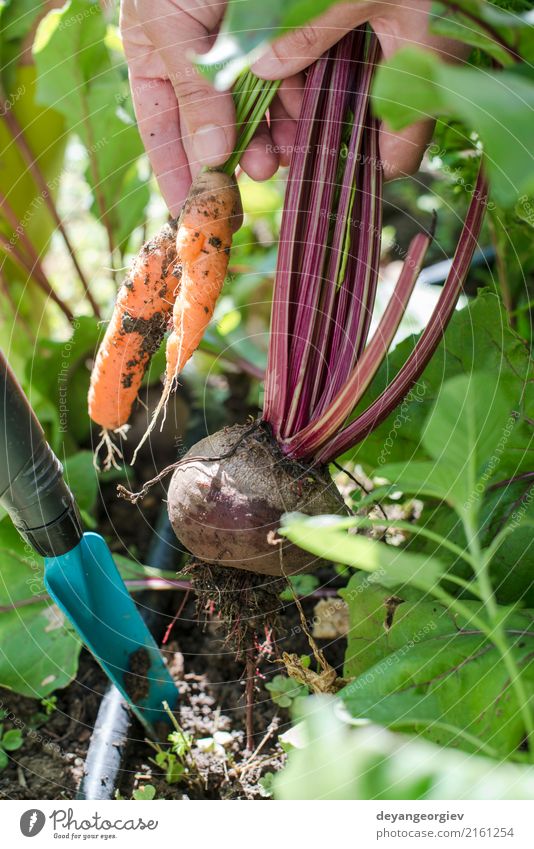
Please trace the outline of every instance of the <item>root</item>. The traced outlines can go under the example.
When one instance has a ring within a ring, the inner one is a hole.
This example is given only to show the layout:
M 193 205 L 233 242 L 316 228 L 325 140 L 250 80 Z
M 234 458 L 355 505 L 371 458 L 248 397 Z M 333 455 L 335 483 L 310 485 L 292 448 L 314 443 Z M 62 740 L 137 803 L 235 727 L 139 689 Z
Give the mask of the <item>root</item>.
M 114 442 L 109 430 L 103 427 L 99 435 L 101 438 L 94 451 L 93 456 L 93 465 L 97 471 L 101 471 L 98 458 L 101 448 L 105 447 L 106 451 L 103 461 L 102 468 L 103 471 L 109 471 L 112 467 L 118 470 L 120 469 L 117 459 L 123 460 L 123 454 L 118 445 Z M 126 423 L 112 432 L 125 440 L 127 439 L 127 432 L 130 426 Z
M 256 657 L 265 657 L 273 653 L 273 633 L 280 634 L 281 626 L 279 615 L 280 603 L 279 594 L 286 584 L 283 580 L 242 570 L 204 562 L 193 562 L 186 570 L 190 578 L 192 589 L 197 593 L 197 609 L 199 616 L 212 618 L 217 617 L 227 634 L 223 644 L 235 650 L 237 659 L 250 657 L 248 652 L 252 650 Z M 260 638 L 265 640 L 265 645 L 260 643 Z
M 256 670 L 256 661 L 254 645 L 246 650 L 245 685 L 246 711 L 246 747 L 251 754 L 253 752 L 254 738 L 254 697 Z
M 162 394 L 158 403 L 154 411 L 149 425 L 135 449 L 132 458 L 131 463 L 132 467 L 135 463 L 138 453 L 154 429 L 161 411 L 164 410 L 164 414 L 161 428 L 165 422 L 167 405 L 172 389 L 174 382 L 174 378 L 170 380 L 166 378 Z
M 167 375 L 165 381 L 161 397 L 155 409 L 150 423 L 148 427 L 134 451 L 131 462 L 132 467 L 134 465 L 139 451 L 155 427 L 160 413 L 163 409 L 163 415 L 160 429 L 162 430 L 166 420 L 168 400 L 174 387 L 178 385 L 178 380 L 179 370 L 178 365 L 181 361 L 183 337 L 183 332 L 184 310 L 182 309 L 180 324 L 181 325 L 180 342 L 176 363 L 176 367 L 171 378 Z
M 312 670 L 303 666 L 299 655 L 283 652 L 280 662 L 284 664 L 288 676 L 299 683 L 304 684 L 313 693 L 336 693 L 349 682 L 345 679 L 338 676 L 336 671 L 328 662 L 323 652 L 317 644 L 309 629 L 302 605 L 286 575 L 287 587 L 291 590 L 294 602 L 298 611 L 303 631 L 306 636 L 314 657 L 317 666 L 318 672 Z

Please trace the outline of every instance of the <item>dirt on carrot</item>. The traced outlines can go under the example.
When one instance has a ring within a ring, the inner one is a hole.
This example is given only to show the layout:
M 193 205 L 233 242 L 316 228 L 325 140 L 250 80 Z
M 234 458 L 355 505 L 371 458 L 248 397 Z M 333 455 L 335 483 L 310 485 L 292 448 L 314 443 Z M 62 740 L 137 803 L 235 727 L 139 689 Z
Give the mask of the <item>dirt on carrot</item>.
M 180 283 L 181 271 L 177 262 L 176 243 L 177 221 L 164 225 L 157 235 L 141 248 L 119 292 L 113 314 L 98 352 L 92 372 L 88 399 L 89 413 L 92 420 L 102 428 L 101 441 L 95 450 L 96 455 L 104 445 L 107 450 L 103 466 L 115 465 L 120 452 L 111 439 L 111 432 L 123 434 L 147 367 L 154 352 L 159 348 L 167 328 Z
M 178 376 L 198 346 L 211 319 L 225 280 L 228 265 L 233 233 L 239 224 L 241 212 L 240 196 L 235 179 L 220 171 L 210 170 L 200 174 L 194 183 L 182 211 L 178 225 L 176 244 L 181 270 L 180 288 L 173 306 L 172 331 L 167 341 L 165 383 L 160 402 L 155 412 L 152 422 L 137 447 L 132 460 L 134 462 L 138 451 L 151 432 L 161 411 L 165 409 L 171 391 L 175 388 Z

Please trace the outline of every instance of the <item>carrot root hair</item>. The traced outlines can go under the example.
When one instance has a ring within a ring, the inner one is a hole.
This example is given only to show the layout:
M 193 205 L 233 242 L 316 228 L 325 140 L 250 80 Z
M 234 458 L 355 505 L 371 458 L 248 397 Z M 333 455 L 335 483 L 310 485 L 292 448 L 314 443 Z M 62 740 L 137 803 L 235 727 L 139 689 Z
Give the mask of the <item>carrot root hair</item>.
M 112 433 L 117 435 L 126 441 L 127 437 L 127 431 L 131 425 L 125 424 L 111 432 L 104 427 L 99 434 L 100 440 L 95 448 L 93 455 L 93 462 L 94 468 L 98 471 L 109 471 L 112 467 L 119 470 L 118 460 L 123 460 L 123 453 L 119 447 L 113 439 Z M 106 449 L 101 467 L 99 463 L 99 456 L 102 448 Z

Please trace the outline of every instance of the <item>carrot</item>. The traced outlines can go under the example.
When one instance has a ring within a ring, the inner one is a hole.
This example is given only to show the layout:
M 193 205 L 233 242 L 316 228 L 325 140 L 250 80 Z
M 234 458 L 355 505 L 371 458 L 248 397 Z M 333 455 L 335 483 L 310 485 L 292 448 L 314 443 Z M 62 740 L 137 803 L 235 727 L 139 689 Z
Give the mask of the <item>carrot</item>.
M 150 425 L 136 449 L 132 461 L 153 428 L 160 411 L 164 407 L 180 373 L 198 346 L 211 319 L 226 276 L 233 233 L 241 208 L 239 192 L 234 178 L 221 171 L 207 171 L 200 174 L 193 184 L 179 220 L 176 244 L 178 257 L 181 264 L 181 282 L 173 310 L 173 329 L 167 341 L 166 354 L 166 371 L 164 389 Z
M 163 227 L 155 237 L 143 245 L 120 289 L 113 314 L 100 347 L 92 370 L 88 400 L 90 418 L 102 427 L 101 440 L 95 451 L 95 459 L 102 446 L 108 448 L 103 467 L 117 466 L 115 456 L 123 456 L 110 437 L 112 431 L 124 437 L 127 423 L 144 375 L 153 353 L 158 349 L 168 327 L 174 302 L 179 285 L 180 269 L 176 261 L 176 248 L 175 237 L 178 223 L 174 221 Z

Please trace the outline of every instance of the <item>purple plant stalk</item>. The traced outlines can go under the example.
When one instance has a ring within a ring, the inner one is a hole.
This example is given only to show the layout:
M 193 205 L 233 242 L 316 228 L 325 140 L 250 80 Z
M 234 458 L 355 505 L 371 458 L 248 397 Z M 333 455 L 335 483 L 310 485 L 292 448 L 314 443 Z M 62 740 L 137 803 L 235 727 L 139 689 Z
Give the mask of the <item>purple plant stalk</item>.
M 286 456 L 314 463 L 328 463 L 361 441 L 393 411 L 420 376 L 434 352 L 453 313 L 478 240 L 487 194 L 484 178 L 479 175 L 448 277 L 426 328 L 398 374 L 370 406 L 355 417 L 354 412 L 388 352 L 408 304 L 434 233 L 420 233 L 412 240 L 394 292 L 372 338 L 368 338 L 378 279 L 381 237 L 382 171 L 379 156 L 379 126 L 370 109 L 370 91 L 373 71 L 378 59 L 377 39 L 370 31 L 360 28 L 346 36 L 312 67 L 306 83 L 302 111 L 289 173 L 274 293 L 263 415 Z

